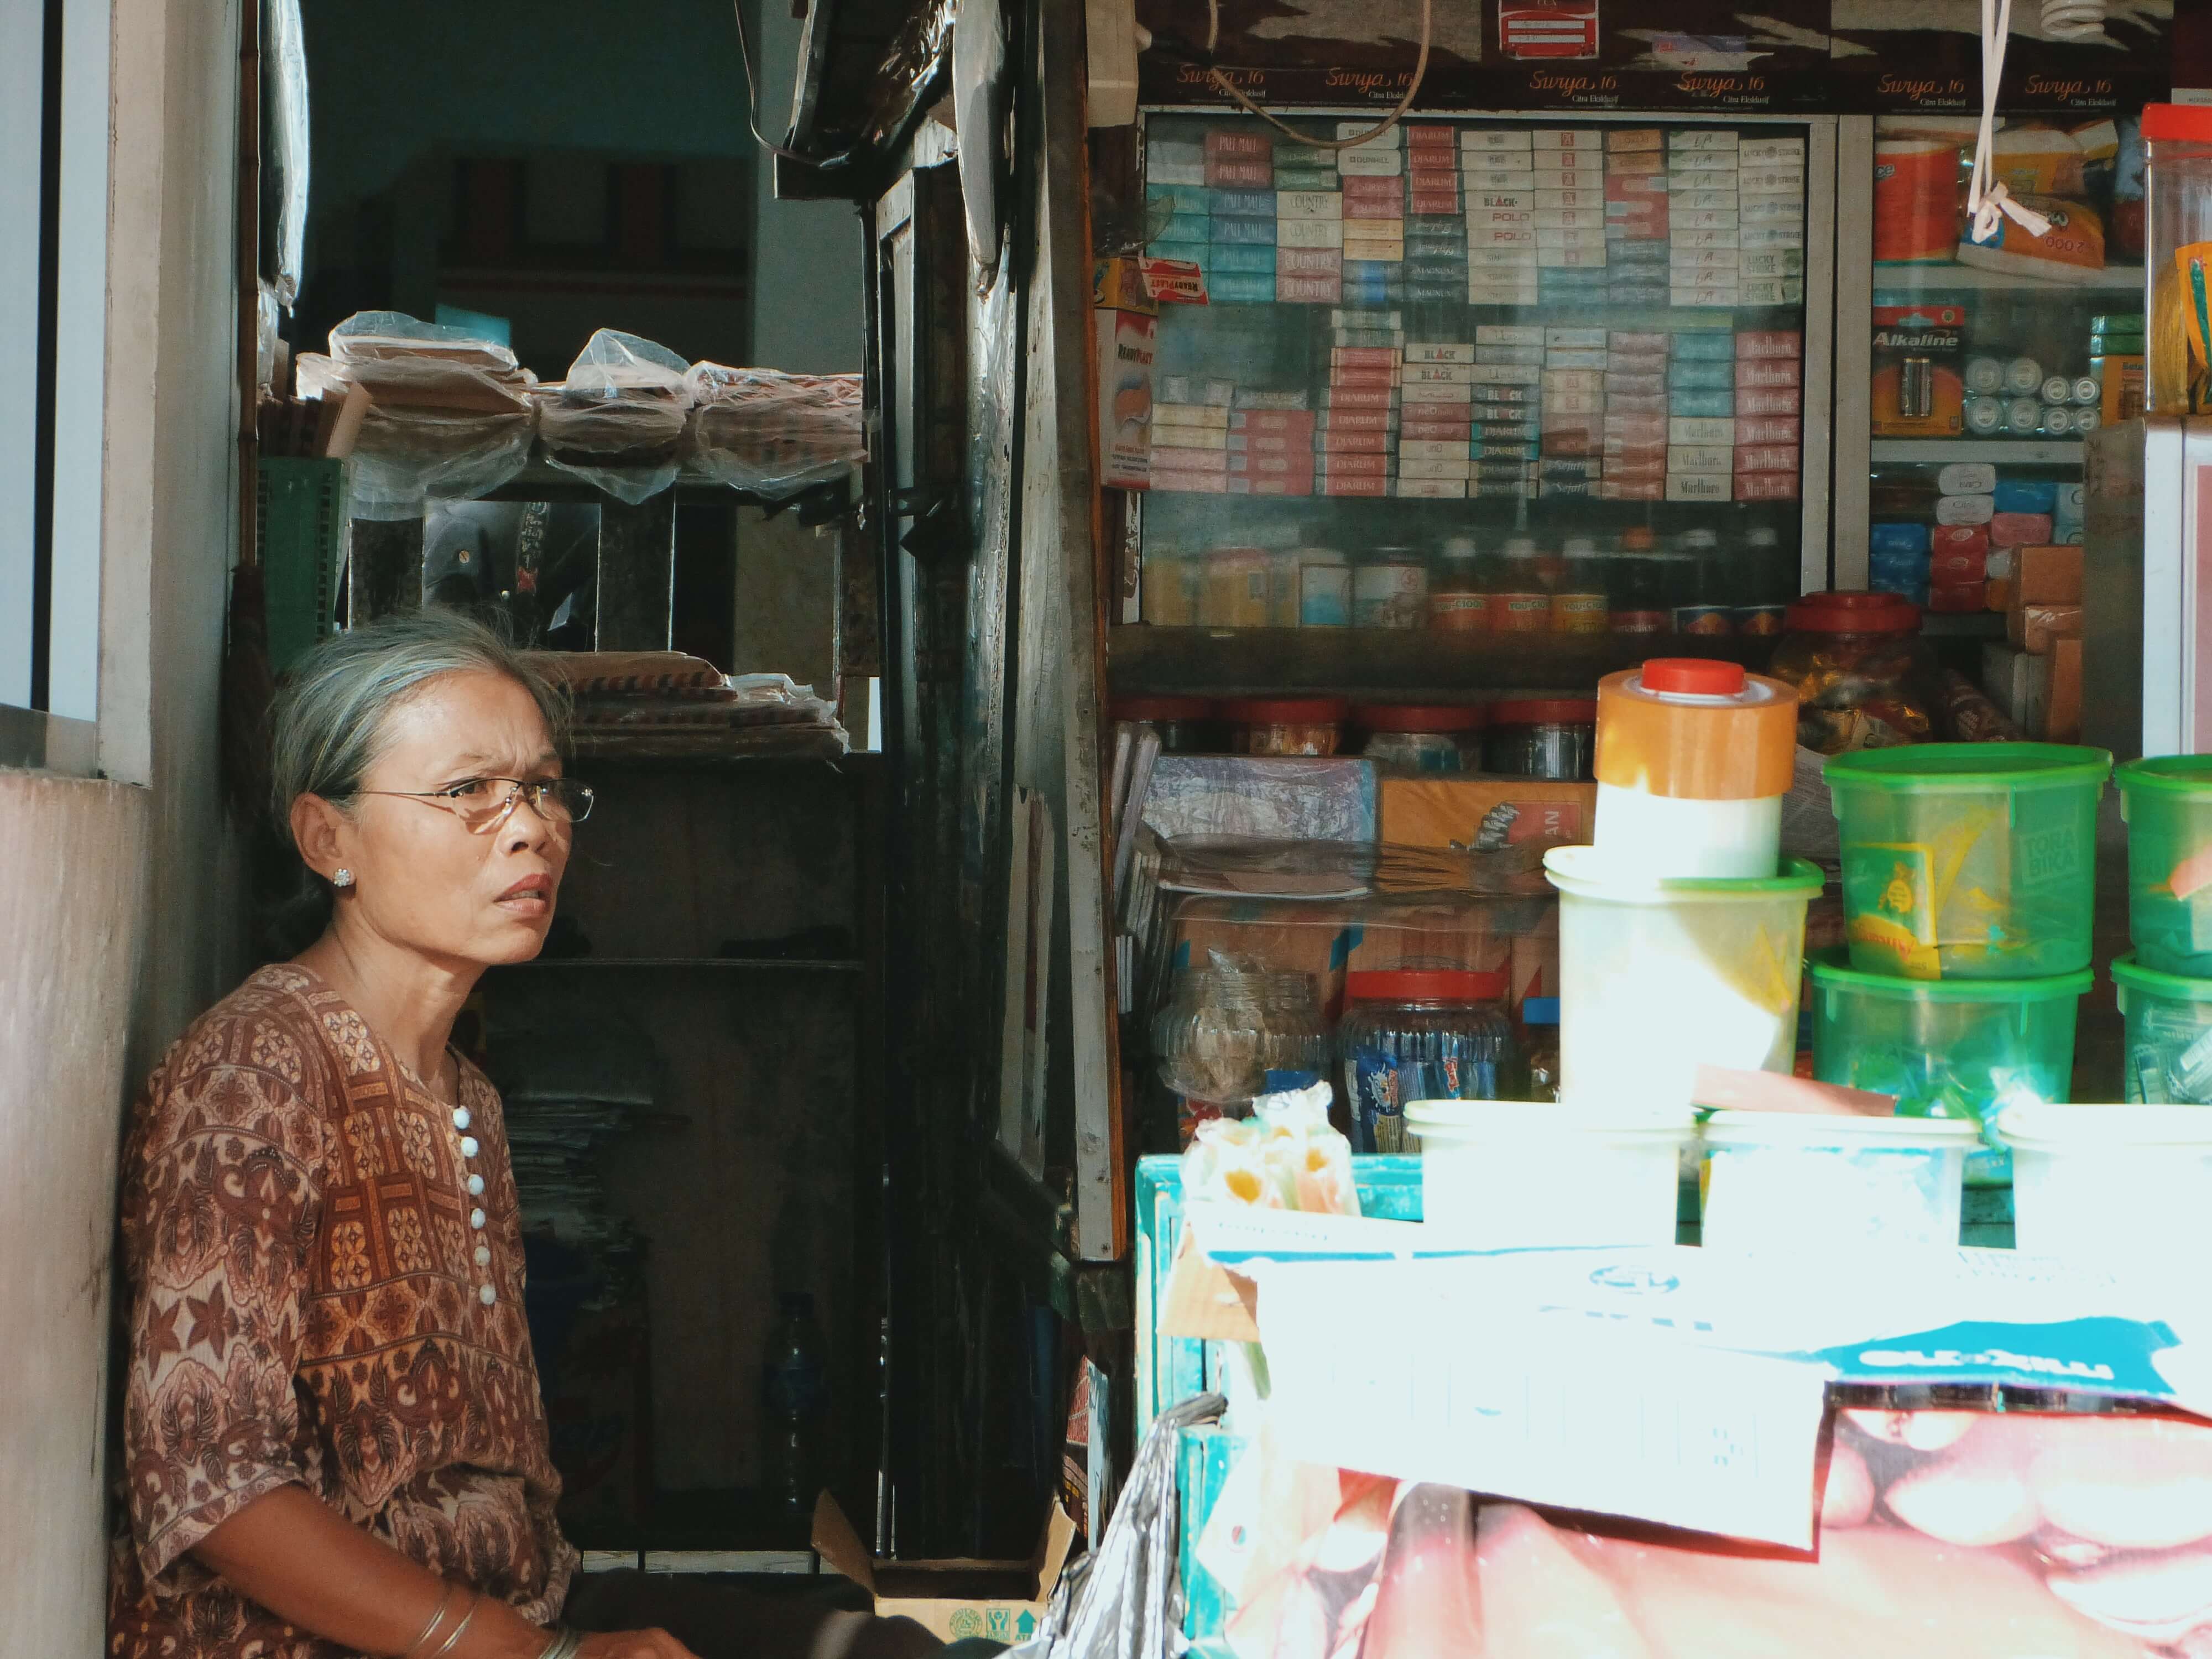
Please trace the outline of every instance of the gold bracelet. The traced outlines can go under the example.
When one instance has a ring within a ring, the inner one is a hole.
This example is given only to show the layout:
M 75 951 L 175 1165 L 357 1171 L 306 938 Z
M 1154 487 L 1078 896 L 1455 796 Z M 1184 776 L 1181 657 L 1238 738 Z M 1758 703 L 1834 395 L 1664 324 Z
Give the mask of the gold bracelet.
M 452 1651 L 469 1626 L 483 1602 L 483 1598 L 481 1594 L 477 1594 L 471 1601 L 467 1613 L 430 1659 L 444 1659 Z
M 431 1618 L 412 1642 L 402 1652 L 402 1659 L 412 1659 L 416 1651 L 428 1640 L 443 1620 L 458 1587 L 448 1580 L 443 1585 L 443 1594 Z

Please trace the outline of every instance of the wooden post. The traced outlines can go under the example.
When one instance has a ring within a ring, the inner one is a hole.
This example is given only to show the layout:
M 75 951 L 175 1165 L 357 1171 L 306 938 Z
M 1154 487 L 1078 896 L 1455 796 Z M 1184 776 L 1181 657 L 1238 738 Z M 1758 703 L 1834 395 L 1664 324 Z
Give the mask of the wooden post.
M 666 650 L 672 647 L 675 541 L 675 491 L 665 489 L 635 507 L 608 499 L 602 501 L 598 560 L 595 649 L 605 651 Z

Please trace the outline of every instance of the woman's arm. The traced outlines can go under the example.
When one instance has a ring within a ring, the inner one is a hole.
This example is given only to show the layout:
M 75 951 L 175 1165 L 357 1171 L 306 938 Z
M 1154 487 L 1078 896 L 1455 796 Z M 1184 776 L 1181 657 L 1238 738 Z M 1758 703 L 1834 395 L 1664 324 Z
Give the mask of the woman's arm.
M 242 1594 L 293 1625 L 342 1647 L 368 1655 L 400 1656 L 422 1634 L 450 1590 L 447 1583 L 348 1521 L 301 1486 L 288 1485 L 266 1492 L 210 1532 L 191 1553 Z M 479 1599 L 467 1628 L 444 1659 L 538 1659 L 550 1637 L 494 1597 Z M 579 1659 L 695 1659 L 689 1650 L 661 1631 L 599 1634 L 587 1638 Z M 450 1636 L 475 1592 L 462 1588 L 422 1659 L 431 1659 L 440 1642 Z

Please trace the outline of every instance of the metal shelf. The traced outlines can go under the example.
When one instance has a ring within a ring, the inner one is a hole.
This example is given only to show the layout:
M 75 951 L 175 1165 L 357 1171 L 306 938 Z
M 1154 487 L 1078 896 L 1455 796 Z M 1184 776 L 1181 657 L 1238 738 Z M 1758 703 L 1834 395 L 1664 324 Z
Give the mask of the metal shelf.
M 1887 263 L 1874 264 L 1873 288 L 1876 293 L 1974 290 L 2034 292 L 2048 294 L 2143 291 L 2144 268 L 2110 266 L 2097 273 L 2083 272 L 2083 280 L 2056 279 L 1990 270 L 1962 264 Z
M 1874 463 L 1941 465 L 1948 462 L 1976 461 L 2012 465 L 2080 465 L 2083 464 L 2083 447 L 2079 441 L 2060 440 L 1956 439 L 1875 440 L 1869 447 Z

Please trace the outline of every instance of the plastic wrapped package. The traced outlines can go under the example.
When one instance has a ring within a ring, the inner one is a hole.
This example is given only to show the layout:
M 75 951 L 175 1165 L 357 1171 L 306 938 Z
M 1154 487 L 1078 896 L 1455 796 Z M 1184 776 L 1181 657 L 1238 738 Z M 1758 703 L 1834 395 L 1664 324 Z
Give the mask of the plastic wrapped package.
M 428 499 L 471 499 L 485 494 L 512 478 L 526 464 L 536 429 L 536 410 L 528 395 L 532 380 L 507 347 L 453 327 L 422 322 L 399 313 L 358 313 L 331 331 L 329 356 L 303 354 L 296 367 L 300 397 L 343 398 L 358 386 L 370 399 L 350 458 L 349 496 L 352 516 L 376 521 L 416 518 Z
M 1225 1489 L 1207 1531 L 1247 1523 L 1260 1533 L 1245 1571 L 1224 1583 L 1234 1606 L 1224 1635 L 1238 1659 L 1357 1652 L 1360 1659 L 1425 1659 L 1455 1654 L 1604 1656 L 1608 1659 L 1705 1659 L 1707 1655 L 1896 1656 L 1898 1659 L 2195 1659 L 2212 1649 L 2212 1426 L 2191 1419 L 2124 1415 L 1847 1409 L 1838 1413 L 1819 1494 L 1820 1547 L 1811 1557 L 1661 1528 L 1596 1521 L 1567 1525 L 1518 1504 L 1477 1503 L 1469 1530 L 1466 1495 L 1433 1486 L 1398 1488 L 1387 1548 L 1375 1559 L 1370 1533 L 1354 1535 L 1345 1518 L 1373 1511 L 1372 1478 L 1343 1474 L 1340 1505 L 1279 1502 L 1286 1473 L 1265 1433 L 1247 1451 L 1243 1505 Z M 1294 1592 L 1323 1584 L 1329 1595 L 1325 1624 Z M 1300 1469 L 1298 1482 L 1334 1495 L 1334 1482 Z
M 797 375 L 757 368 L 737 368 L 702 361 L 685 374 L 693 407 L 686 444 L 688 468 L 736 489 L 779 500 L 842 477 L 866 457 L 861 384 L 859 375 Z
M 602 329 L 592 334 L 561 385 L 537 387 L 540 437 L 550 463 L 633 506 L 668 488 L 677 477 L 692 395 L 684 360 L 657 343 L 617 331 Z
M 1373 763 L 1349 757 L 1319 759 L 1249 756 L 1162 755 L 1155 766 L 1143 809 L 1143 823 L 1164 839 L 1193 836 L 1234 836 L 1279 841 L 1324 841 L 1372 843 L 1377 840 L 1377 775 Z
M 1256 1097 L 1325 1085 L 1330 1038 L 1312 975 L 1268 969 L 1251 962 L 1212 952 L 1203 965 L 1194 965 L 1176 974 L 1169 1000 L 1155 1022 L 1153 1044 L 1162 1081 L 1184 1101 L 1187 1126 L 1194 1132 L 1210 1119 L 1244 1116 Z
M 1483 850 L 1372 845 L 1338 841 L 1285 841 L 1231 836 L 1176 836 L 1164 842 L 1160 883 L 1168 890 L 1223 895 L 1356 899 L 1374 893 L 1450 893 L 1541 895 L 1540 847 L 1527 844 Z
M 1251 1120 L 1222 1120 L 1200 1124 L 1183 1157 L 1183 1192 L 1188 1203 L 1213 1202 L 1310 1212 L 1358 1216 L 1361 1212 L 1351 1169 L 1349 1141 L 1328 1124 L 1331 1089 L 1322 1082 L 1304 1089 L 1263 1095 L 1254 1099 Z

